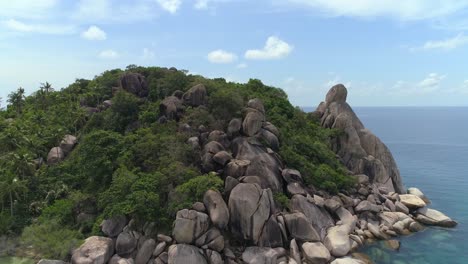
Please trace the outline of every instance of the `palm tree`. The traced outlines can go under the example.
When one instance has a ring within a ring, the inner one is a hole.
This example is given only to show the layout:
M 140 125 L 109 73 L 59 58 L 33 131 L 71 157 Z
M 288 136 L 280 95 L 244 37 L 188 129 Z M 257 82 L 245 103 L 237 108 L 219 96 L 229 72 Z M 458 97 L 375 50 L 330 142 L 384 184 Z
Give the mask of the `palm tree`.
M 16 108 L 17 113 L 20 114 L 22 110 L 22 108 L 24 104 L 25 94 L 25 90 L 21 87 L 15 92 L 11 92 L 8 96 L 8 100 L 6 101 L 12 105 L 12 106 Z
M 20 199 L 20 195 L 27 192 L 26 182 L 15 177 L 13 173 L 3 168 L 0 172 L 1 181 L 0 182 L 0 198 L 1 196 L 3 201 L 5 198 L 9 200 L 10 206 L 10 215 L 13 216 L 14 214 L 14 205 L 15 199 Z

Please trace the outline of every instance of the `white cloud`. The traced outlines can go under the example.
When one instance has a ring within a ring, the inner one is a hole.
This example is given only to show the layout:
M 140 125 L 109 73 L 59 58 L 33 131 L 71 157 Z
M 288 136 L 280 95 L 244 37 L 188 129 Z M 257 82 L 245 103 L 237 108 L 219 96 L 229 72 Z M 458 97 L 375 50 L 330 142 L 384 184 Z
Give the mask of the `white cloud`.
M 430 73 L 428 76 L 417 84 L 417 87 L 421 89 L 422 92 L 431 92 L 436 90 L 439 89 L 440 84 L 443 79 L 445 79 L 446 75 L 441 75 L 437 73 Z
M 208 9 L 208 6 L 209 0 L 196 0 L 194 6 L 194 8 L 200 10 L 204 10 Z
M 107 50 L 103 50 L 105 51 L 100 52 L 98 56 L 103 59 L 115 59 L 119 57 L 119 55 L 116 51 L 109 49 Z
M 421 48 L 421 49 L 428 50 L 434 49 L 451 50 L 468 44 L 468 36 L 466 36 L 462 33 L 461 33 L 456 36 L 455 37 L 443 40 L 433 41 L 429 41 L 424 44 Z
M 152 50 L 148 48 L 144 48 L 143 50 L 142 59 L 146 60 L 150 60 L 155 58 L 155 52 Z
M 158 4 L 165 10 L 172 14 L 175 14 L 180 7 L 182 3 L 182 1 L 180 0 L 157 0 Z
M 247 68 L 249 66 L 245 63 L 239 63 L 236 67 L 236 68 L 241 69 Z
M 86 31 L 82 32 L 81 36 L 86 39 L 91 40 L 104 40 L 107 38 L 107 34 L 97 26 L 90 26 Z
M 319 12 L 328 16 L 342 16 L 368 18 L 383 16 L 397 19 L 405 21 L 440 18 L 452 15 L 468 7 L 468 2 L 463 0 L 407 0 L 403 1 L 387 0 L 360 0 L 356 1 L 344 0 L 286 0 L 290 3 L 307 6 Z
M 35 1 L 27 0 L 2 0 L 0 3 L 0 16 L 14 17 L 19 18 L 34 18 L 43 17 L 47 11 L 54 7 L 57 4 L 58 0 L 33 0 Z
M 231 63 L 237 60 L 237 55 L 234 54 L 220 49 L 212 51 L 208 54 L 207 58 L 210 62 L 214 63 L 223 64 Z
M 263 49 L 247 50 L 245 54 L 245 58 L 250 59 L 257 60 L 261 60 L 280 59 L 285 57 L 291 53 L 294 47 L 289 44 L 275 36 L 270 36 L 267 40 L 265 45 Z
M 11 30 L 21 32 L 30 33 L 53 34 L 58 34 L 56 35 L 65 34 L 71 34 L 75 32 L 75 28 L 72 26 L 49 24 L 30 24 L 24 23 L 15 19 L 10 19 L 1 22 L 5 27 Z

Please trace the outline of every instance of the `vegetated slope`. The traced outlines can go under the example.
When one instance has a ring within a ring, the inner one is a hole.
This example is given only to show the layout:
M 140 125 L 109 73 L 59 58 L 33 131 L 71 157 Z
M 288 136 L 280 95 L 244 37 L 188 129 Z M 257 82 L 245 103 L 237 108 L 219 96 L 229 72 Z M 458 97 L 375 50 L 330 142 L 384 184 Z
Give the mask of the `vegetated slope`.
M 91 80 L 80 79 L 60 91 L 54 91 L 47 83 L 27 98 L 20 89 L 10 95 L 8 109 L 0 111 L 0 193 L 1 197 L 0 234 L 23 234 L 24 241 L 33 245 L 43 257 L 64 258 L 81 238 L 101 232 L 98 227 L 103 218 L 124 214 L 141 223 L 151 223 L 156 230 L 169 232 L 176 212 L 202 199 L 206 189 L 224 189 L 223 179 L 217 174 L 207 174 L 202 165 L 200 150 L 187 143 L 190 137 L 203 131 L 226 130 L 231 120 L 244 116 L 242 110 L 250 99 L 257 98 L 263 102 L 267 120 L 278 128 L 280 145 L 278 151 L 285 165 L 300 171 L 308 187 L 322 189 L 333 193 L 350 185 L 351 181 L 329 145 L 329 138 L 339 132 L 322 128 L 316 118 L 291 105 L 283 90 L 265 85 L 259 80 L 250 80 L 247 84 L 229 83 L 222 79 L 208 79 L 174 69 L 129 66 L 125 71 L 119 69 L 107 71 Z M 200 84 L 206 88 L 207 98 L 201 106 L 186 105 L 177 107 L 171 118 L 162 118 L 162 111 L 168 111 L 163 101 L 172 95 L 180 97 L 189 89 Z M 69 134 L 77 137 L 78 143 L 70 153 L 64 153 L 56 164 L 44 164 L 50 149 L 59 146 L 64 136 Z M 286 206 L 288 198 L 280 190 L 274 194 L 277 202 Z

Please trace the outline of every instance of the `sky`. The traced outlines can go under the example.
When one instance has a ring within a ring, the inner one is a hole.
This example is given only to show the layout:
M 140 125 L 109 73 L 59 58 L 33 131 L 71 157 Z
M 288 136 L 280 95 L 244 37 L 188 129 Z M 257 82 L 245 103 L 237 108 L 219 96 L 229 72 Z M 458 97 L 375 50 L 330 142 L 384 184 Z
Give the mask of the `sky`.
M 348 102 L 353 106 L 468 106 L 468 0 L 221 0 L 0 0 L 0 95 L 4 105 L 8 94 L 19 87 L 25 87 L 27 94 L 37 90 L 41 82 L 50 82 L 56 90 L 65 87 L 77 78 L 92 78 L 106 70 L 125 67 L 131 64 L 146 66 L 174 67 L 211 78 L 222 77 L 229 81 L 244 83 L 251 78 L 261 79 L 263 83 L 281 88 L 287 92 L 292 103 L 298 106 L 316 106 L 323 100 L 328 89 L 335 84 L 342 83 L 348 88 Z

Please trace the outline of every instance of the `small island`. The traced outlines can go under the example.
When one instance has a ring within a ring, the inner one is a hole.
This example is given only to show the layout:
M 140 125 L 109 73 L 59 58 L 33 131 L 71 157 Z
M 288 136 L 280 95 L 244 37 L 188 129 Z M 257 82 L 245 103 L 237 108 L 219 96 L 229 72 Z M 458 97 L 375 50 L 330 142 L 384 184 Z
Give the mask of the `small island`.
M 399 249 L 399 242 L 393 238 L 420 231 L 429 225 L 449 228 L 458 225 L 455 221 L 430 206 L 430 200 L 417 188 L 406 189 L 397 165 L 389 149 L 378 137 L 365 127 L 347 102 L 347 89 L 341 84 L 332 87 L 315 112 L 307 113 L 292 105 L 283 90 L 265 85 L 254 78 L 243 84 L 228 82 L 223 78 L 209 79 L 173 68 L 141 67 L 130 65 L 124 70 L 116 69 L 105 72 L 91 80 L 79 79 L 59 91 L 46 82 L 37 91 L 26 98 L 21 88 L 9 95 L 7 108 L 0 111 L 0 188 L 2 205 L 0 213 L 0 255 L 26 256 L 37 260 L 39 264 L 167 264 L 204 263 L 208 264 L 333 263 L 370 263 L 366 256 L 356 252 L 362 245 L 383 239 L 390 248 Z

